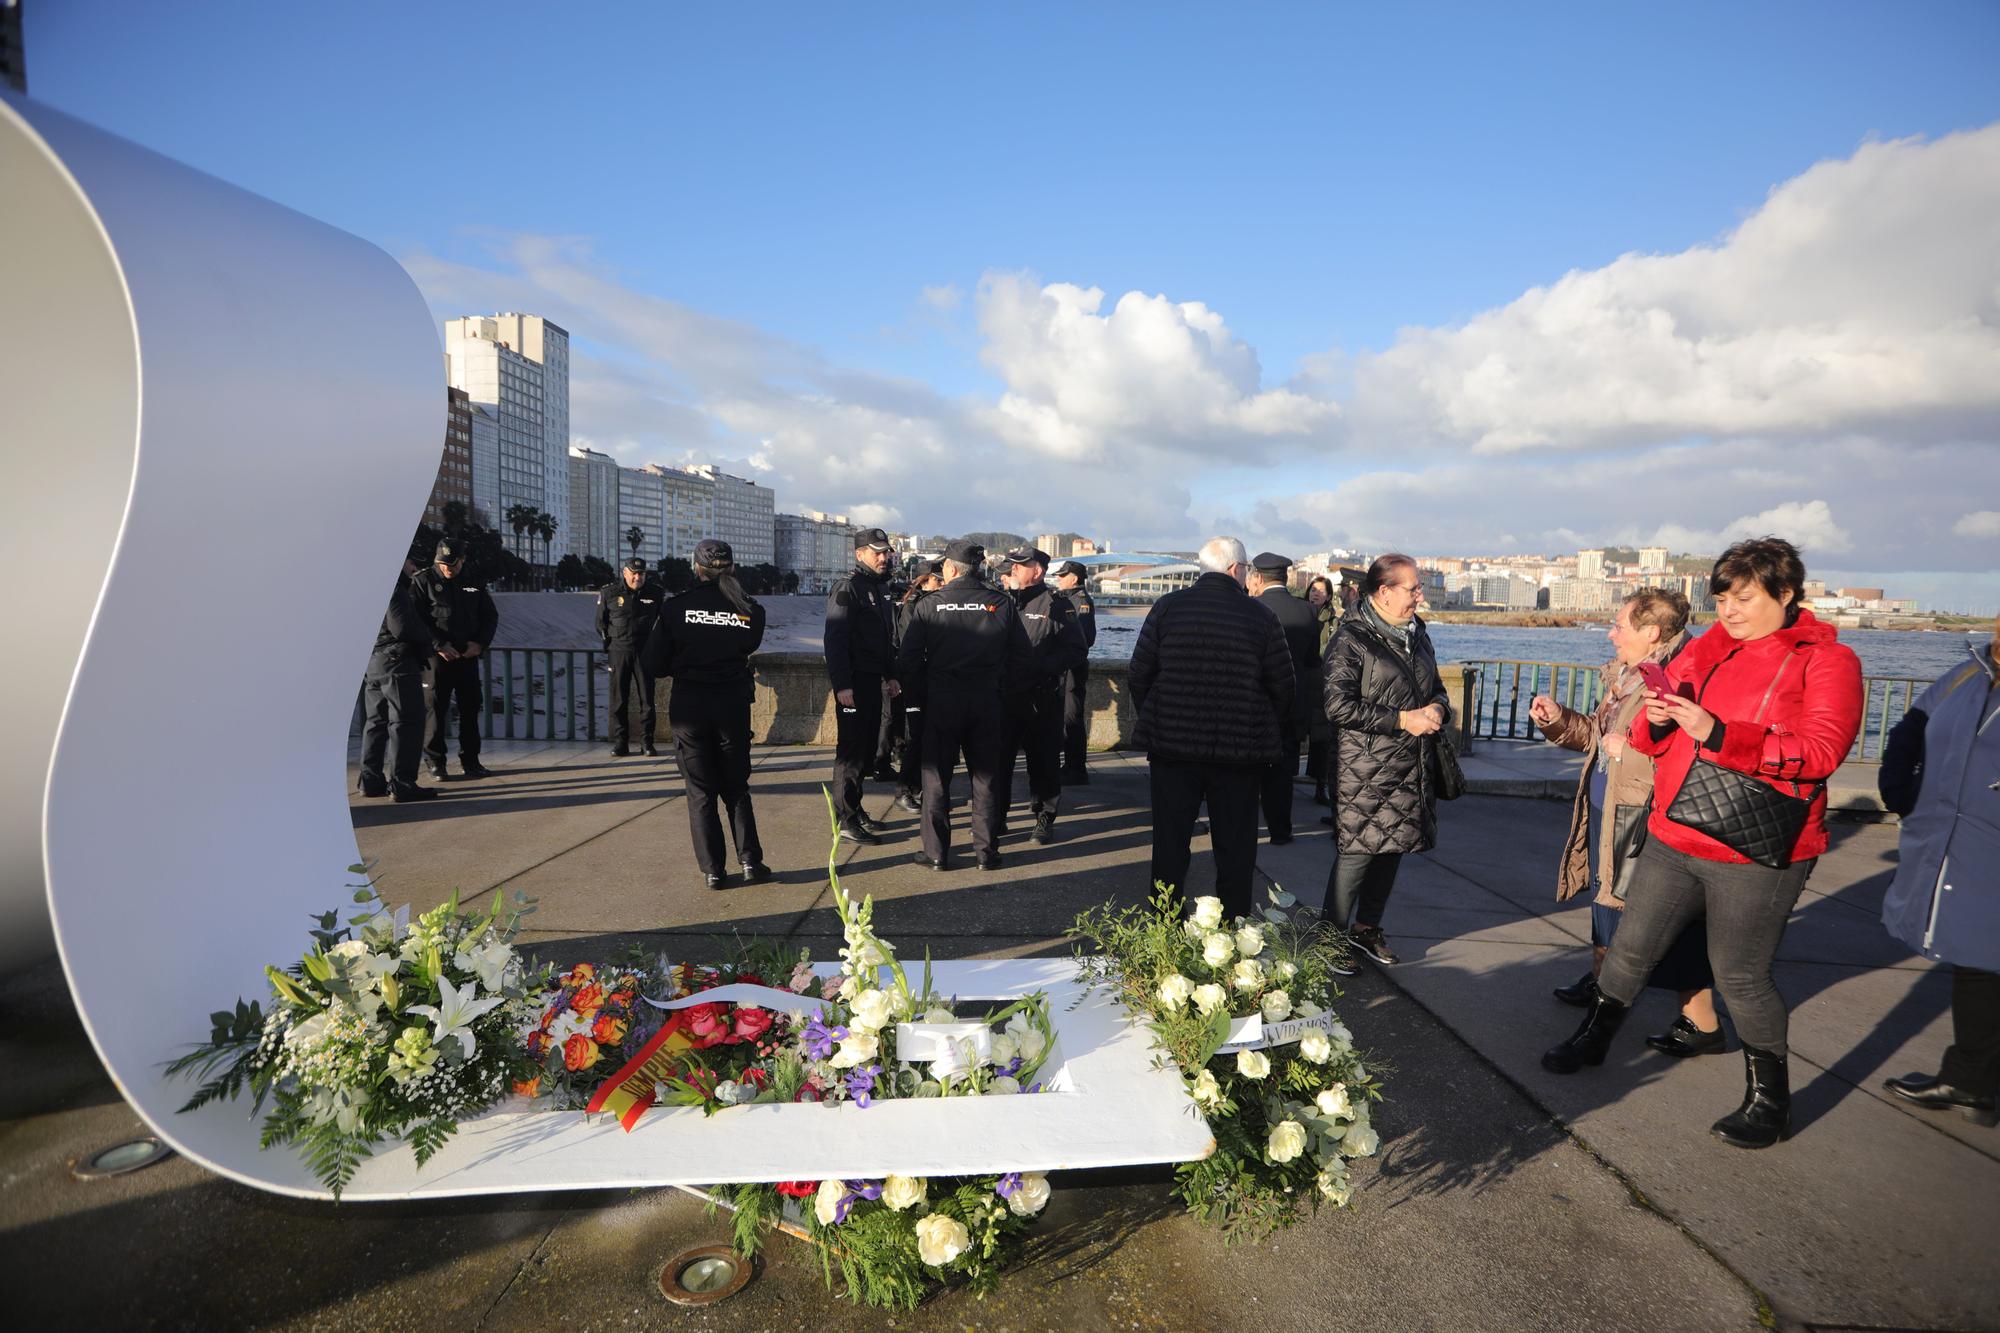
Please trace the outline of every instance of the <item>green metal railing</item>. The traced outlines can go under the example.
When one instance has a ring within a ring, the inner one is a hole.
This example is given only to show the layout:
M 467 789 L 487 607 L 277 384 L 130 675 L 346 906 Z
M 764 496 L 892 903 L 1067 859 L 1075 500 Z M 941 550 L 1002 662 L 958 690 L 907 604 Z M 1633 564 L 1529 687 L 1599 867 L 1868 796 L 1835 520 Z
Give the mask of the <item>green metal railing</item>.
M 1464 710 L 1464 729 L 1470 739 L 1539 739 L 1540 733 L 1529 714 L 1530 703 L 1537 694 L 1545 694 L 1567 707 L 1586 713 L 1597 706 L 1602 694 L 1602 671 L 1597 665 L 1514 659 L 1485 659 L 1464 662 L 1472 705 Z M 1864 676 L 1863 724 L 1848 757 L 1850 761 L 1879 763 L 1888 733 L 1930 681 L 1909 677 Z
M 488 705 L 481 715 L 481 734 L 489 739 L 596 741 L 608 734 L 608 717 L 600 710 L 599 669 L 608 665 L 608 655 L 603 650 L 523 647 L 487 649 L 479 658 L 482 694 Z M 606 677 L 603 702 L 608 704 L 609 681 Z

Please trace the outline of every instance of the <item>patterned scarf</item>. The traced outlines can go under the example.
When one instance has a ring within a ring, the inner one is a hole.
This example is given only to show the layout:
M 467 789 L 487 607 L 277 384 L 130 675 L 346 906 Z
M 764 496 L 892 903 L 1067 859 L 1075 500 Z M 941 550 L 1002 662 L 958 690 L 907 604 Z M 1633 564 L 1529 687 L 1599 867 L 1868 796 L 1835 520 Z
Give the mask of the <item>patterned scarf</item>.
M 1600 702 L 1595 713 L 1600 735 L 1605 734 L 1610 730 L 1617 714 L 1631 695 L 1643 688 L 1643 677 L 1636 666 L 1628 666 L 1614 658 L 1601 669 Z M 1674 658 L 1691 640 L 1684 629 L 1671 639 L 1659 644 L 1647 655 L 1647 659 L 1663 666 Z

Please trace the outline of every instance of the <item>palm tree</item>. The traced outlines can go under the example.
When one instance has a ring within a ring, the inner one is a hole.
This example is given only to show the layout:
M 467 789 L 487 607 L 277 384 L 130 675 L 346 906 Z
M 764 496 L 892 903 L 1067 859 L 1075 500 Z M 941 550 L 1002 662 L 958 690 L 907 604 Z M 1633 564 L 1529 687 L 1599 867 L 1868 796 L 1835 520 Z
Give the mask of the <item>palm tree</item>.
M 544 572 L 549 569 L 552 538 L 559 526 L 552 514 L 536 509 L 532 526 L 537 535 L 542 539 L 544 548 L 543 564 Z
M 635 525 L 628 528 L 624 535 L 625 542 L 631 549 L 633 557 L 637 557 L 638 551 L 644 540 L 645 533 L 639 526 Z
M 516 554 L 520 553 L 524 533 L 533 523 L 536 512 L 535 508 L 526 504 L 518 503 L 510 506 L 506 512 L 505 520 L 516 536 Z

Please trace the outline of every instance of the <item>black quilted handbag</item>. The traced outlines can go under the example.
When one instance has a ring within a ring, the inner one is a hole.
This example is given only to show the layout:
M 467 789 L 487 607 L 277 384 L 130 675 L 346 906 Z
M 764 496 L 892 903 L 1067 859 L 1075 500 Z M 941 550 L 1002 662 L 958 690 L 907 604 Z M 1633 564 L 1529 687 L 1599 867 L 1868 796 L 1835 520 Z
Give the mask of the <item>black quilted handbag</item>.
M 1781 869 L 1790 865 L 1791 851 L 1807 821 L 1816 796 L 1797 796 L 1801 784 L 1791 783 L 1794 795 L 1785 793 L 1754 777 L 1696 756 L 1667 812 L 1668 819 L 1712 838 L 1758 864 Z M 1760 725 L 1764 712 L 1793 655 L 1786 654 L 1750 726 Z
M 1456 800 L 1466 792 L 1466 779 L 1458 759 L 1457 746 L 1449 724 L 1438 732 L 1424 738 L 1432 773 L 1433 790 L 1439 800 L 1448 801 Z

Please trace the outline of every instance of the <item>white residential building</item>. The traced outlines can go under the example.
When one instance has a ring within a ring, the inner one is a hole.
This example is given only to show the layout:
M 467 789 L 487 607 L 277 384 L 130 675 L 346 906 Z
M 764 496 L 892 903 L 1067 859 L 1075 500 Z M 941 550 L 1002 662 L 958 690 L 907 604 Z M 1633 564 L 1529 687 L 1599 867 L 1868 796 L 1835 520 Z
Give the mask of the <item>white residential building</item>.
M 1605 554 L 1602 548 L 1578 551 L 1575 576 L 1578 580 L 1589 581 L 1603 579 L 1605 574 Z
M 638 554 L 654 565 L 664 558 L 690 559 L 695 545 L 706 536 L 719 535 L 716 531 L 716 485 L 709 478 L 689 470 L 650 464 L 641 469 L 619 468 L 617 475 L 618 494 L 617 543 L 621 557 L 632 551 L 624 536 L 629 528 L 638 527 L 643 535 Z M 755 563 L 744 559 L 739 550 L 737 563 Z
M 516 539 L 504 515 L 515 504 L 527 504 L 554 515 L 559 527 L 546 552 L 551 563 L 570 550 L 569 413 L 569 334 L 540 316 L 511 313 L 465 317 L 445 321 L 448 383 L 465 391 L 475 407 L 484 409 L 496 419 L 498 440 L 496 486 L 490 520 L 517 555 L 538 560 L 543 553 L 533 535 Z
M 1614 589 L 1608 581 L 1600 579 L 1563 578 L 1549 584 L 1549 609 L 1553 611 L 1604 611 L 1612 608 L 1614 600 Z
M 621 537 L 618 466 L 611 456 L 591 449 L 571 447 L 568 460 L 570 506 L 567 521 L 570 550 L 581 558 L 594 556 L 616 567 L 629 555 Z
M 736 565 L 775 564 L 775 493 L 771 489 L 704 464 L 685 469 L 689 474 L 706 479 L 713 487 L 714 506 L 712 527 L 704 535 L 719 538 L 730 543 Z
M 499 529 L 502 511 L 499 501 L 499 421 L 494 413 L 475 402 L 471 404 L 472 520 L 488 528 Z
M 799 574 L 799 592 L 825 592 L 855 564 L 854 530 L 847 516 L 808 510 L 801 514 L 775 514 L 774 519 L 775 564 L 781 571 Z
M 1638 570 L 1643 573 L 1664 572 L 1669 570 L 1669 553 L 1667 547 L 1647 547 L 1639 549 Z

